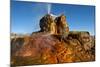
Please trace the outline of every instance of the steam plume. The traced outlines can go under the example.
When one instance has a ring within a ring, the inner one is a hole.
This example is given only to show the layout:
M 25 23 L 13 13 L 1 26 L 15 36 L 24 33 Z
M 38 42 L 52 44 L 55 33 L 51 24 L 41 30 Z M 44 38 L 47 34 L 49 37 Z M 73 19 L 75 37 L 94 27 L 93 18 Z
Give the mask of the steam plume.
M 49 4 L 47 5 L 48 13 L 49 15 L 51 11 L 51 4 Z

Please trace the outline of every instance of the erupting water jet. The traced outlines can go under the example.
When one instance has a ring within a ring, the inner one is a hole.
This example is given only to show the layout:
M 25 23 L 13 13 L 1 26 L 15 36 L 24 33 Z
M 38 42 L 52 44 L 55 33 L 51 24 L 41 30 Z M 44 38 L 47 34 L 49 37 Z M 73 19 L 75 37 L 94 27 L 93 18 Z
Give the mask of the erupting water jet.
M 49 4 L 47 5 L 48 13 L 49 15 L 51 11 L 51 4 Z

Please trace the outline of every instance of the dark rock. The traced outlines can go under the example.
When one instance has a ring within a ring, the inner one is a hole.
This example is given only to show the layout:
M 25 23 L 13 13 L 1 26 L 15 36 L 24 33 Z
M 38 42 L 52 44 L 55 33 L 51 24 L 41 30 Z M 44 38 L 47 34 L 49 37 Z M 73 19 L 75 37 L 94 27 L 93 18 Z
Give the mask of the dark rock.
M 57 34 L 64 35 L 69 32 L 69 28 L 67 23 L 66 20 L 66 15 L 65 17 L 62 13 L 62 15 L 56 18 L 55 21 L 57 29 Z
M 56 25 L 52 16 L 48 14 L 46 15 L 45 16 L 41 18 L 40 23 L 41 32 L 45 32 L 54 33 L 56 32 L 56 27 L 55 29 Z

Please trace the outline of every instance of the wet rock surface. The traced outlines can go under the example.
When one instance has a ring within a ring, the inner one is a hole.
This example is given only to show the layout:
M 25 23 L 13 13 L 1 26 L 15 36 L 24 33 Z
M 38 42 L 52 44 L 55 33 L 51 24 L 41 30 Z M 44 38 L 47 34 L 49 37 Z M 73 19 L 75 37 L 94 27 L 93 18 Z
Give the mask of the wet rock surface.
M 69 40 L 69 37 L 66 37 L 66 41 L 65 39 L 62 39 L 62 41 L 58 40 L 60 39 L 54 35 L 49 34 L 45 33 L 46 34 L 40 33 L 31 37 L 21 38 L 22 39 L 18 38 L 16 40 L 16 41 L 12 41 L 14 40 L 11 41 L 13 42 L 11 45 L 15 48 L 11 50 L 13 51 L 12 54 L 12 58 L 11 56 L 12 60 L 11 61 L 13 62 L 12 65 L 23 65 L 38 64 L 49 64 L 62 63 L 77 62 L 93 61 L 95 60 L 94 49 L 93 50 L 94 46 L 90 47 L 92 48 L 88 48 L 88 46 L 86 46 L 84 47 L 85 44 L 81 44 L 81 42 L 76 38 L 70 38 Z M 19 44 L 15 44 L 14 42 L 16 42 L 17 41 L 17 43 Z M 20 41 L 22 42 L 20 45 Z M 88 49 L 88 50 L 86 49 L 87 47 Z M 59 36 L 58 34 L 57 36 Z

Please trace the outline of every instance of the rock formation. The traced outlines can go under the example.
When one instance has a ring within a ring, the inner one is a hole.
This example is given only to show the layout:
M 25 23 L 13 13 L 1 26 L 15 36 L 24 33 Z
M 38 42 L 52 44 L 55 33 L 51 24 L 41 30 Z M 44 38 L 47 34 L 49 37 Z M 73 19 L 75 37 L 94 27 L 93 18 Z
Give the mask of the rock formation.
M 41 18 L 40 23 L 41 32 L 44 32 L 55 33 L 56 30 L 55 27 L 56 26 L 53 18 L 51 15 L 48 14 L 46 15 L 45 16 Z
M 62 15 L 57 17 L 55 20 L 56 25 L 57 29 L 57 34 L 64 35 L 69 32 L 68 22 L 67 24 L 66 19 L 66 15 L 65 17 L 62 13 Z
M 69 28 L 67 22 L 66 21 L 66 17 L 62 14 L 61 16 L 55 17 L 49 14 L 45 15 L 45 16 L 41 18 L 40 23 L 41 32 L 47 32 L 55 34 L 61 35 L 65 34 L 69 32 Z
M 95 59 L 95 37 L 91 36 L 88 31 L 69 31 L 69 29 L 68 25 L 66 21 L 66 17 L 63 15 L 56 17 L 51 16 L 51 15 L 48 14 L 46 15 L 40 19 L 40 28 L 41 28 L 40 32 L 32 33 L 32 36 L 28 36 L 13 38 L 11 40 L 11 64 L 12 66 L 29 65 L 47 64 L 64 63 L 77 62 L 94 61 Z M 62 38 L 62 36 L 64 36 L 66 37 Z M 68 35 L 66 36 L 64 35 Z

